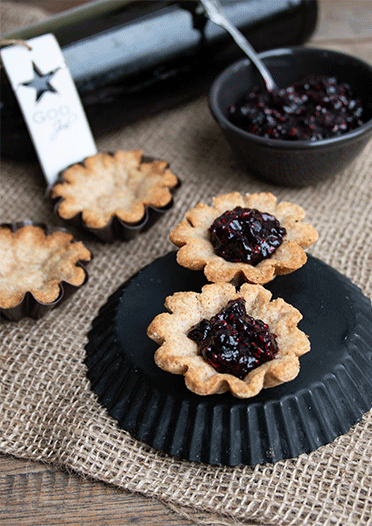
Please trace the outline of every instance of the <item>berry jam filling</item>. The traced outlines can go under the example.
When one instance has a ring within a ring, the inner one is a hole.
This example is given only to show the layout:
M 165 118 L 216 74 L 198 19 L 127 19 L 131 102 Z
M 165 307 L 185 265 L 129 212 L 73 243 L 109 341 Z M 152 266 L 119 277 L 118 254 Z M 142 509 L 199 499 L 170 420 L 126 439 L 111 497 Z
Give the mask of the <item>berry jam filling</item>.
M 270 333 L 268 325 L 249 316 L 246 312 L 244 297 L 229 302 L 225 308 L 209 320 L 204 319 L 190 330 L 187 336 L 198 345 L 199 354 L 220 373 L 228 373 L 242 379 L 253 369 L 266 362 L 273 359 L 278 351 L 278 347 L 274 335 Z
M 274 90 L 270 93 L 264 88 L 255 87 L 252 91 L 244 95 L 237 103 L 230 106 L 228 117 L 231 122 L 246 131 L 266 138 L 290 140 L 308 140 L 313 141 L 337 136 L 359 127 L 367 121 L 362 104 L 348 84 L 338 82 L 336 77 L 311 77 L 286 88 Z
M 231 211 L 227 211 L 214 221 L 209 229 L 210 239 L 216 254 L 231 262 L 244 262 L 252 265 L 256 265 L 261 261 L 270 257 L 277 249 L 281 245 L 283 237 L 286 233 L 285 228 L 280 226 L 279 221 L 273 216 L 267 213 L 262 213 L 255 209 L 237 207 Z

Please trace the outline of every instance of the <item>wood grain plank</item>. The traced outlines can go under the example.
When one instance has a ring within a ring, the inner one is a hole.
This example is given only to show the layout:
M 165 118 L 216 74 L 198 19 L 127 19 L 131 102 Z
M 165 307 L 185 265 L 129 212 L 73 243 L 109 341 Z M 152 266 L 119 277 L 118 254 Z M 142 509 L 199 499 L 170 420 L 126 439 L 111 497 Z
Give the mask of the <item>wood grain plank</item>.
M 330 40 L 337 39 L 348 40 L 365 39 L 372 38 L 372 4 L 371 0 L 341 0 L 336 2 L 335 0 L 318 0 L 319 12 L 317 28 L 311 40 Z
M 132 524 L 158 526 L 191 526 L 194 522 L 187 520 L 171 511 L 157 500 L 129 493 L 101 482 L 85 480 L 72 473 L 67 473 L 40 463 L 21 460 L 6 456 L 0 456 L 1 473 L 0 478 L 0 525 L 5 526 L 24 526 L 45 525 L 52 526 L 67 525 L 96 526 L 100 525 L 115 526 Z

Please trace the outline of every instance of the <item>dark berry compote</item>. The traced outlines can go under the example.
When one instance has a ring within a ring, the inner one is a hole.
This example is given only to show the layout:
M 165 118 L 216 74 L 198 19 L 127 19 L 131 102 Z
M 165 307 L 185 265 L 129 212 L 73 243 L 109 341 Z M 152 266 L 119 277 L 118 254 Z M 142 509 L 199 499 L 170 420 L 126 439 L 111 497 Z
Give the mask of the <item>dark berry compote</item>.
M 274 358 L 278 351 L 278 346 L 274 335 L 270 333 L 268 325 L 249 316 L 246 312 L 244 297 L 229 301 L 226 307 L 209 320 L 204 319 L 189 331 L 188 337 L 195 342 L 202 357 L 220 373 L 228 373 L 242 379 L 253 369 Z
M 267 138 L 273 139 L 314 141 L 338 136 L 361 126 L 366 120 L 362 104 L 348 84 L 339 82 L 335 77 L 312 77 L 283 89 L 279 89 L 269 92 L 264 88 L 256 87 L 245 95 L 229 108 L 228 117 L 230 121 L 238 127 L 248 132 Z
M 261 212 L 255 209 L 237 207 L 232 210 L 226 212 L 217 218 L 209 228 L 210 240 L 214 248 L 215 253 L 228 261 L 235 262 L 244 262 L 252 265 L 256 265 L 261 261 L 270 257 L 277 249 L 281 244 L 286 231 L 275 217 L 270 214 Z

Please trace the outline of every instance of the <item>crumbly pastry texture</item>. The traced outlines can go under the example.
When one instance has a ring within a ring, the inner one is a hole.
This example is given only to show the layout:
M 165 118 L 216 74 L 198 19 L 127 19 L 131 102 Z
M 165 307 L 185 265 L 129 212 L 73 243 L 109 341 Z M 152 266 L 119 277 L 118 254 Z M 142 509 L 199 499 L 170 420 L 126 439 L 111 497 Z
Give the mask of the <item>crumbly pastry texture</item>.
M 170 189 L 178 185 L 178 179 L 168 168 L 167 162 L 160 160 L 155 160 L 151 162 L 142 162 L 142 150 L 124 151 L 119 150 L 114 155 L 102 153 L 86 158 L 83 163 L 71 166 L 61 174 L 62 181 L 56 184 L 52 190 L 51 198 L 62 198 L 57 207 L 57 214 L 64 219 L 70 219 L 81 213 L 83 222 L 87 227 L 95 229 L 104 228 L 115 215 L 125 223 L 135 224 L 142 220 L 145 214 L 145 206 L 152 206 L 162 208 L 168 205 L 172 198 Z
M 286 202 L 277 203 L 276 197 L 270 193 L 258 193 L 242 195 L 238 192 L 228 193 L 213 198 L 213 207 L 200 203 L 185 214 L 185 217 L 170 234 L 170 240 L 178 247 L 177 260 L 180 265 L 193 270 L 203 270 L 209 282 L 231 282 L 237 286 L 245 282 L 260 284 L 264 284 L 272 280 L 276 276 L 290 273 L 305 265 L 307 258 L 305 250 L 318 239 L 318 234 L 312 226 L 302 221 L 306 213 L 300 206 Z M 271 257 L 262 261 L 255 266 L 242 262 L 230 262 L 216 254 L 210 240 L 209 229 L 215 219 L 236 207 L 255 209 L 273 215 L 287 231 L 280 246 Z
M 309 338 L 296 326 L 302 317 L 300 312 L 280 298 L 271 301 L 271 293 L 262 286 L 244 283 L 238 291 L 231 283 L 215 283 L 204 285 L 201 293 L 191 292 L 178 292 L 166 298 L 165 304 L 168 311 L 157 315 L 148 327 L 148 336 L 160 345 L 155 354 L 155 362 L 162 369 L 174 374 L 184 375 L 187 388 L 198 395 L 220 394 L 229 391 L 238 398 L 249 398 L 258 394 L 262 389 L 276 386 L 294 379 L 300 370 L 299 357 L 310 350 Z M 275 335 L 279 350 L 275 358 L 255 368 L 242 380 L 230 374 L 220 373 L 199 354 L 197 344 L 187 336 L 191 328 L 205 318 L 209 319 L 218 313 L 230 301 L 239 297 L 244 297 L 247 314 L 268 324 L 271 333 Z
M 19 304 L 26 292 L 30 292 L 38 302 L 46 304 L 54 302 L 60 295 L 60 285 L 62 281 L 67 282 L 77 287 L 84 283 L 86 276 L 85 270 L 76 264 L 80 261 L 88 262 L 91 258 L 91 252 L 80 242 L 73 242 L 70 234 L 59 230 L 47 236 L 41 227 L 30 225 L 25 225 L 13 233 L 10 228 L 4 227 L 0 228 L 0 307 L 5 309 L 14 307 Z

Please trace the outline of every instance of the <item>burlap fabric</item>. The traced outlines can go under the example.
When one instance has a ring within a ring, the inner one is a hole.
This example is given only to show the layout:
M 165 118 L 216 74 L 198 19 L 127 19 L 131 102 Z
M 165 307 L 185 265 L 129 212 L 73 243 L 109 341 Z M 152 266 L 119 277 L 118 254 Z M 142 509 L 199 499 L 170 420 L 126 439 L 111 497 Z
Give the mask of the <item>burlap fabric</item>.
M 174 207 L 150 230 L 128 243 L 101 244 L 79 235 L 96 256 L 89 266 L 90 280 L 69 301 L 39 321 L 25 319 L 18 323 L 2 321 L 0 345 L 1 374 L 0 389 L 0 451 L 24 458 L 45 461 L 132 491 L 159 498 L 171 505 L 184 509 L 199 523 L 220 524 L 254 523 L 269 525 L 371 525 L 372 505 L 372 412 L 367 413 L 355 427 L 329 445 L 294 459 L 253 467 L 215 467 L 177 460 L 136 441 L 127 432 L 120 430 L 90 390 L 84 363 L 86 336 L 92 321 L 111 293 L 139 269 L 173 248 L 168 240 L 168 233 L 182 217 L 185 211 L 200 200 L 208 203 L 213 195 L 233 191 L 272 191 L 280 198 L 300 204 L 307 210 L 307 220 L 317 228 L 321 237 L 310 252 L 347 276 L 371 299 L 372 293 L 372 143 L 344 173 L 317 185 L 303 189 L 278 188 L 253 179 L 240 170 L 207 108 L 206 99 L 202 98 L 121 129 L 98 141 L 100 151 L 141 148 L 148 154 L 168 160 L 183 184 L 176 196 Z M 44 195 L 45 186 L 37 164 L 3 161 L 1 175 L 0 220 L 9 222 L 28 219 L 60 225 Z M 2 3 L 2 19 L 14 23 L 14 7 Z M 29 17 L 33 14 L 28 11 L 20 15 Z M 372 47 L 368 58 L 372 62 Z M 209 518 L 208 511 L 217 514 Z

